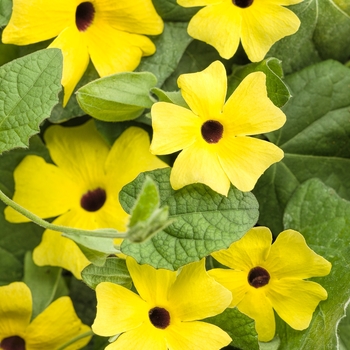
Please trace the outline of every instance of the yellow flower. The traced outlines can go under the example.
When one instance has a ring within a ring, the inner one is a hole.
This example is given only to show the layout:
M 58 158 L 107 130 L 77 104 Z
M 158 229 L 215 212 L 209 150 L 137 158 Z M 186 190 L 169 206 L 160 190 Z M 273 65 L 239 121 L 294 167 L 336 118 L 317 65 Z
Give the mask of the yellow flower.
M 130 127 L 118 138 L 110 149 L 96 130 L 92 120 L 82 126 L 72 127 L 52 126 L 46 131 L 44 138 L 54 164 L 47 163 L 43 158 L 34 155 L 26 156 L 14 171 L 15 189 L 13 200 L 40 217 L 45 218 L 58 217 L 52 222 L 59 225 L 85 229 L 114 228 L 120 231 L 125 231 L 129 215 L 122 209 L 118 199 L 119 193 L 123 186 L 130 182 L 141 172 L 168 166 L 149 152 L 149 138 L 147 132 L 140 128 Z M 80 279 L 80 271 L 90 263 L 76 244 L 71 240 L 62 236 L 58 231 L 46 230 L 39 246 L 35 248 L 33 256 L 35 263 L 40 266 L 47 265 L 60 266 L 73 272 L 76 277 Z M 6 219 L 11 222 L 25 222 L 29 220 L 8 206 L 5 210 Z
M 254 62 L 261 61 L 265 56 L 272 45 L 283 37 L 294 34 L 298 30 L 300 25 L 300 21 L 296 15 L 291 11 L 281 6 L 286 6 L 296 4 L 304 0 L 176 0 L 183 7 L 204 6 L 190 21 L 188 28 L 188 33 L 193 37 L 214 46 L 223 58 L 228 59 L 234 55 L 238 47 L 240 40 L 249 59 Z
M 231 293 L 209 276 L 205 270 L 204 260 L 184 266 L 179 273 L 162 269 L 157 270 L 148 265 L 138 265 L 134 259 L 128 257 L 126 262 L 135 287 L 139 295 L 119 285 L 107 282 L 100 283 L 96 288 L 97 300 L 97 315 L 92 328 L 96 334 L 104 336 L 111 336 L 122 333 L 115 342 L 106 347 L 107 350 L 119 349 L 186 350 L 194 349 L 209 350 L 220 349 L 231 342 L 231 337 L 218 327 L 204 322 L 197 321 L 223 312 L 230 303 L 232 298 Z
M 0 287 L 0 349 L 9 350 L 9 349 L 26 350 L 54 350 L 59 348 L 76 337 L 90 331 L 90 328 L 82 323 L 75 313 L 72 303 L 69 297 L 62 297 L 56 300 L 52 303 L 41 313 L 32 320 L 32 296 L 29 288 L 22 282 L 14 282 L 9 285 Z M 92 335 L 88 335 L 73 344 L 65 348 L 69 350 L 82 349 L 89 341 Z
M 219 193 L 227 195 L 231 183 L 242 191 L 251 191 L 261 174 L 272 164 L 279 161 L 283 158 L 283 151 L 272 143 L 247 136 L 269 132 L 280 128 L 285 122 L 286 118 L 282 111 L 273 104 L 267 96 L 265 74 L 261 72 L 252 73 L 246 77 L 225 103 L 227 80 L 225 69 L 221 62 L 217 61 L 201 72 L 181 75 L 178 80 L 178 84 L 181 89 L 181 93 L 191 110 L 169 103 L 161 102 L 153 104 L 151 112 L 154 134 L 150 150 L 154 154 L 166 154 L 176 152 L 183 149 L 175 161 L 171 174 L 170 180 L 172 187 L 176 190 L 186 185 L 199 182 L 207 185 Z
M 239 241 L 233 243 L 228 249 L 213 253 L 212 256 L 222 264 L 231 268 L 229 269 L 210 269 L 209 274 L 225 287 L 232 291 L 233 299 L 230 307 L 236 307 L 243 313 L 255 320 L 255 327 L 260 341 L 270 341 L 275 335 L 275 326 L 274 309 L 281 318 L 293 328 L 297 330 L 306 329 L 309 325 L 314 311 L 320 301 L 327 299 L 327 291 L 317 283 L 303 280 L 312 277 L 328 275 L 332 266 L 328 261 L 311 250 L 307 245 L 304 238 L 300 233 L 293 230 L 287 230 L 280 233 L 275 242 L 271 245 L 272 235 L 269 229 L 265 227 L 256 227 L 247 232 Z
M 104 76 L 123 71 L 132 71 L 138 66 L 142 56 L 147 56 L 155 53 L 155 47 L 151 40 L 142 34 L 151 35 L 159 35 L 163 29 L 163 23 L 154 8 L 151 0 L 93 0 L 89 1 L 75 0 L 30 0 L 13 0 L 13 12 L 8 25 L 4 30 L 2 36 L 3 42 L 20 45 L 26 45 L 57 37 L 48 47 L 61 48 L 63 55 L 63 71 L 62 84 L 65 88 L 64 105 L 67 103 L 76 85 L 87 68 L 90 57 L 100 76 Z

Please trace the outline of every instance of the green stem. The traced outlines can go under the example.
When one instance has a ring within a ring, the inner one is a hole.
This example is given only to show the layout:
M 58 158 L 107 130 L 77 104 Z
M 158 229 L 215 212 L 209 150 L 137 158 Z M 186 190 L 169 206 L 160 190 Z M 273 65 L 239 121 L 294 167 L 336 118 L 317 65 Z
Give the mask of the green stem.
M 83 333 L 81 334 L 72 339 L 57 349 L 58 350 L 63 350 L 70 346 L 72 344 L 83 338 L 94 335 L 95 334 L 91 331 L 87 331 L 89 332 Z
M 65 233 L 72 234 L 76 234 L 89 236 L 93 237 L 114 238 L 125 238 L 127 234 L 123 233 L 118 233 L 115 229 L 87 230 L 79 229 L 63 226 L 52 224 L 42 219 L 26 209 L 21 206 L 12 200 L 8 197 L 0 190 L 0 199 L 7 205 L 11 207 L 18 212 L 30 220 L 43 228 Z

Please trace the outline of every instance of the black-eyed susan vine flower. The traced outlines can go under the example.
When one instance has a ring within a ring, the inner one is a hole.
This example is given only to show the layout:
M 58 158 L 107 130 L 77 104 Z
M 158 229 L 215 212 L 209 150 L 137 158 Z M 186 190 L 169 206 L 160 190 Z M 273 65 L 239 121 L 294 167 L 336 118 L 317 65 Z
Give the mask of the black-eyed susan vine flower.
M 152 55 L 155 51 L 155 45 L 144 35 L 156 35 L 161 34 L 163 27 L 163 21 L 156 12 L 151 0 L 93 0 L 89 1 L 75 0 L 53 0 L 49 1 L 35 0 L 14 0 L 12 16 L 2 35 L 2 42 L 20 45 L 26 45 L 57 37 L 48 47 L 61 48 L 63 55 L 63 69 L 62 84 L 64 88 L 64 106 L 67 102 L 76 85 L 87 68 L 90 58 L 100 76 L 104 76 L 123 71 L 132 71 L 138 66 L 142 56 Z
M 72 350 L 83 348 L 90 340 L 92 333 L 89 327 L 81 322 L 76 314 L 72 303 L 69 297 L 62 297 L 57 299 L 53 302 L 41 313 L 32 320 L 32 295 L 30 289 L 22 282 L 15 282 L 8 285 L 0 287 L 0 349 L 7 350 L 55 350 L 76 338 L 82 338 L 64 348 Z
M 303 236 L 299 232 L 292 230 L 286 230 L 280 233 L 275 241 L 271 246 L 272 238 L 271 231 L 265 227 L 255 227 L 246 233 L 239 241 L 235 242 L 228 249 L 211 254 L 215 259 L 231 269 L 210 269 L 209 274 L 225 287 L 232 291 L 233 298 L 230 307 L 236 307 L 243 313 L 255 320 L 255 327 L 260 341 L 270 341 L 275 335 L 275 321 L 274 310 L 288 325 L 297 330 L 304 330 L 309 326 L 314 312 L 320 301 L 327 299 L 327 291 L 316 282 L 304 280 L 313 277 L 324 276 L 330 273 L 331 263 L 316 253 L 308 247 Z
M 227 80 L 225 68 L 221 62 L 216 61 L 202 72 L 181 75 L 178 80 L 181 93 L 191 110 L 171 103 L 163 102 L 155 103 L 152 107 L 152 124 L 154 132 L 151 148 L 151 153 L 162 155 L 182 151 L 177 157 L 174 163 L 170 179 L 171 184 L 174 189 L 179 189 L 186 185 L 199 182 L 207 185 L 219 193 L 227 195 L 231 183 L 243 192 L 252 190 L 261 174 L 272 164 L 279 161 L 283 158 L 283 151 L 272 143 L 252 137 L 246 136 L 269 132 L 280 128 L 285 122 L 286 118 L 283 112 L 273 104 L 267 96 L 265 73 L 259 72 L 252 73 L 245 78 L 226 102 Z
M 140 128 L 130 127 L 117 139 L 111 149 L 105 142 L 96 130 L 92 120 L 82 126 L 73 127 L 52 126 L 45 133 L 44 138 L 54 164 L 47 163 L 42 157 L 32 155 L 26 156 L 14 171 L 15 191 L 13 199 L 18 203 L 41 218 L 58 217 L 52 222 L 58 225 L 85 229 L 114 228 L 120 231 L 125 231 L 127 222 L 129 216 L 122 208 L 118 198 L 119 193 L 123 186 L 130 182 L 141 172 L 168 166 L 148 151 L 150 142 L 147 132 Z M 46 230 L 39 246 L 35 248 L 33 255 L 34 262 L 40 266 L 47 265 L 60 266 L 70 271 L 79 279 L 81 270 L 90 263 L 76 244 L 71 240 L 62 236 L 58 231 Z M 16 223 L 30 221 L 9 206 L 5 210 L 5 216 L 8 221 Z
M 205 42 L 215 47 L 222 57 L 228 59 L 232 57 L 237 50 L 240 40 L 249 59 L 254 62 L 261 61 L 274 43 L 286 36 L 294 34 L 299 29 L 300 21 L 298 17 L 290 10 L 282 7 L 299 3 L 304 0 L 176 0 L 180 5 L 185 7 L 200 6 L 205 6 L 190 20 L 188 28 L 188 33 L 194 38 Z
M 230 336 L 218 327 L 198 320 L 219 314 L 225 310 L 230 303 L 232 298 L 231 293 L 206 273 L 204 260 L 184 266 L 179 273 L 163 269 L 156 269 L 148 265 L 139 265 L 133 258 L 127 257 L 126 262 L 135 287 L 139 295 L 119 285 L 108 282 L 102 282 L 96 287 L 97 303 L 97 315 L 92 327 L 95 333 L 104 336 L 112 336 L 122 333 L 115 341 L 105 348 L 108 350 L 121 349 L 191 350 L 189 349 L 218 350 L 232 342 Z

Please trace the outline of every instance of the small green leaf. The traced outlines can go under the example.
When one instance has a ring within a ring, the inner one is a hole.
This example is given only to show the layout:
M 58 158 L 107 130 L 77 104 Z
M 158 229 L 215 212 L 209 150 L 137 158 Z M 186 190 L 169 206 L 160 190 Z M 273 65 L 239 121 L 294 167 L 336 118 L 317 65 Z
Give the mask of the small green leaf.
M 282 80 L 283 74 L 281 63 L 281 61 L 275 58 L 269 58 L 257 63 L 252 63 L 245 66 L 234 66 L 232 74 L 228 77 L 228 90 L 227 94 L 229 97 L 247 75 L 253 72 L 260 71 L 266 74 L 266 85 L 268 96 L 271 100 L 276 106 L 281 107 L 287 103 L 291 95 L 287 87 Z
M 175 221 L 148 240 L 141 243 L 133 243 L 127 240 L 122 243 L 121 250 L 124 254 L 133 256 L 140 263 L 146 263 L 158 268 L 164 268 L 174 270 L 190 262 L 197 261 L 215 251 L 226 248 L 233 242 L 239 239 L 255 224 L 258 217 L 258 208 L 256 200 L 251 193 L 243 193 L 233 188 L 229 191 L 227 198 L 213 191 L 208 187 L 202 184 L 187 186 L 177 191 L 172 190 L 169 180 L 171 169 L 166 168 L 140 174 L 134 181 L 124 187 L 120 194 L 120 200 L 125 210 L 130 213 L 147 176 L 151 177 L 158 186 L 161 206 L 169 206 L 169 219 L 175 219 Z
M 232 339 L 230 345 L 236 348 L 243 350 L 259 350 L 258 337 L 255 328 L 255 324 L 254 320 L 243 314 L 236 308 L 227 308 L 224 312 L 216 316 L 205 319 L 204 321 L 216 325 L 229 334 Z
M 316 252 L 332 263 L 332 269 L 328 276 L 313 279 L 324 287 L 328 293 L 328 299 L 320 303 L 314 314 L 310 327 L 303 331 L 295 331 L 285 324 L 279 324 L 278 332 L 281 340 L 281 350 L 308 349 L 337 349 L 337 327 L 341 318 L 344 317 L 344 310 L 350 299 L 350 276 L 349 272 L 350 266 L 349 258 L 350 252 L 350 202 L 339 197 L 334 190 L 327 186 L 317 179 L 310 179 L 298 187 L 288 203 L 284 217 L 284 224 L 286 229 L 291 228 L 302 233 L 308 245 Z
M 86 113 L 97 119 L 105 121 L 122 121 L 134 119 L 141 115 L 144 109 L 152 106 L 153 102 L 150 97 L 150 89 L 156 85 L 157 81 L 156 77 L 152 73 L 146 72 L 123 72 L 98 79 L 84 86 L 77 91 L 77 99 L 80 106 Z
M 0 154 L 4 151 L 19 147 L 28 147 L 28 142 L 30 137 L 39 131 L 39 126 L 44 119 L 49 117 L 52 109 L 58 102 L 58 94 L 61 88 L 62 55 L 60 49 L 45 49 L 15 60 L 0 67 Z
M 194 7 L 186 8 L 181 6 L 177 4 L 177 0 L 152 0 L 155 8 L 164 21 L 168 21 L 185 22 L 189 21 L 192 17 L 201 7 Z
M 154 88 L 150 91 L 153 93 L 157 96 L 160 102 L 166 102 L 175 104 L 181 106 L 185 108 L 189 108 L 180 91 L 171 92 L 167 92 L 162 90 L 158 88 Z
M 81 274 L 83 280 L 90 288 L 95 289 L 98 284 L 102 282 L 109 282 L 118 284 L 126 288 L 130 289 L 132 285 L 132 281 L 129 273 L 124 259 L 120 259 L 116 257 L 111 258 L 107 258 L 103 266 L 96 266 L 91 264 L 84 268 Z
M 12 8 L 12 1 L 10 0 L 1 0 L 0 3 L 0 27 L 7 25 L 8 22 L 11 16 Z

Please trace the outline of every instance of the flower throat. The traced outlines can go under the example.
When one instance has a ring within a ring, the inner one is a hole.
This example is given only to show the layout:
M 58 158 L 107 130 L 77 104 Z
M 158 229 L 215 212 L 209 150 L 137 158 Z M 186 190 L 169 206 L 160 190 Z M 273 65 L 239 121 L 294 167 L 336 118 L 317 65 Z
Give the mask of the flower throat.
M 242 8 L 246 8 L 252 5 L 254 0 L 232 0 L 232 3 L 236 6 Z
M 0 349 L 5 350 L 26 350 L 25 342 L 21 337 L 17 336 L 12 336 L 10 337 L 4 338 L 0 343 Z
M 95 9 L 92 3 L 90 2 L 83 2 L 78 5 L 76 11 L 76 25 L 79 31 L 82 32 L 86 31 L 93 21 L 95 13 Z
M 105 190 L 101 188 L 96 188 L 98 189 L 92 190 L 87 192 L 81 197 L 80 204 L 82 208 L 89 212 L 94 212 L 100 209 L 104 204 L 107 198 L 106 192 Z

